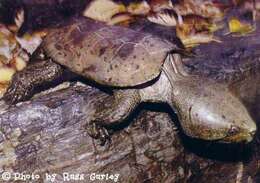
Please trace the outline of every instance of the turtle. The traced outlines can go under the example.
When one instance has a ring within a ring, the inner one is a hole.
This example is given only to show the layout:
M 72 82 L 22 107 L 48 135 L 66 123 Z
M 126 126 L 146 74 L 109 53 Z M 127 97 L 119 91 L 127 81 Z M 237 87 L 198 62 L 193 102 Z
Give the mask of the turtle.
M 177 114 L 183 132 L 188 136 L 199 139 L 227 143 L 250 142 L 256 131 L 256 125 L 243 103 L 234 95 L 225 84 L 217 82 L 213 79 L 196 75 L 189 74 L 185 68 L 182 60 L 183 56 L 182 47 L 179 43 L 180 41 L 169 40 L 158 33 L 152 35 L 153 27 L 145 28 L 144 24 L 137 25 L 133 28 L 106 24 L 84 17 L 77 17 L 66 26 L 56 29 L 50 30 L 40 47 L 43 51 L 45 56 L 35 57 L 40 60 L 34 61 L 22 71 L 15 74 L 9 87 L 3 98 L 7 102 L 13 104 L 31 98 L 36 87 L 60 78 L 66 69 L 98 84 L 111 89 L 113 96 L 108 106 L 103 103 L 99 106 L 92 120 L 87 123 L 86 130 L 91 137 L 99 139 L 101 145 L 105 145 L 110 139 L 108 128 L 122 123 L 134 110 L 139 104 L 144 102 L 167 103 Z

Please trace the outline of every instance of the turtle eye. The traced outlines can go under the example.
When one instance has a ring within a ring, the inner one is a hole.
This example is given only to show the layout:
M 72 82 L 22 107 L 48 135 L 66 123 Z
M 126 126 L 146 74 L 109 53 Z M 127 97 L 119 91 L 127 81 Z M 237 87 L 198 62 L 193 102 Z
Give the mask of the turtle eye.
M 228 132 L 228 133 L 230 136 L 235 135 L 238 133 L 239 133 L 240 129 L 239 127 L 235 126 L 231 126 L 231 127 Z

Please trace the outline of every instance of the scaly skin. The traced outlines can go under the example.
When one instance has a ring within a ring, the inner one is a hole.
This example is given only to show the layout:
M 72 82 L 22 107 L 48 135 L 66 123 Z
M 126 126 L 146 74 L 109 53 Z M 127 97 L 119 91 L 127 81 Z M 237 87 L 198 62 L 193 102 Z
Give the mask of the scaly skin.
M 8 104 L 14 104 L 28 99 L 31 98 L 34 93 L 35 87 L 40 86 L 57 79 L 62 76 L 64 70 L 61 66 L 55 63 L 50 60 L 44 60 L 32 64 L 27 67 L 22 71 L 16 73 L 12 79 L 12 81 L 3 98 Z
M 163 66 L 163 71 L 158 80 L 143 88 L 114 90 L 114 98 L 109 105 L 102 105 L 98 107 L 98 110 L 92 121 L 87 125 L 87 133 L 94 138 L 99 139 L 103 146 L 109 138 L 109 134 L 107 128 L 120 123 L 134 110 L 139 103 L 144 102 L 167 102 L 177 113 L 184 131 L 189 136 L 206 140 L 217 140 L 228 143 L 237 142 L 250 142 L 256 130 L 256 126 L 242 103 L 234 96 L 231 93 L 226 86 L 211 81 L 205 78 L 199 78 L 195 76 L 191 77 L 186 76 L 181 66 L 179 55 L 169 55 Z M 24 70 L 16 74 L 7 92 L 4 97 L 4 100 L 9 103 L 15 103 L 23 100 L 31 96 L 35 87 L 60 77 L 63 71 L 62 67 L 51 61 L 42 61 L 31 65 Z
M 228 143 L 247 142 L 251 141 L 256 131 L 256 126 L 242 102 L 232 94 L 226 86 L 212 81 L 206 78 L 200 78 L 195 76 L 191 77 L 186 77 L 180 62 L 180 57 L 176 56 L 173 57 L 169 56 L 163 67 L 164 68 L 159 79 L 151 85 L 141 89 L 125 90 L 120 90 L 120 97 L 115 97 L 117 100 L 112 101 L 110 106 L 106 107 L 100 106 L 95 118 L 90 122 L 91 126 L 86 130 L 95 138 L 99 137 L 102 145 L 106 143 L 107 133 L 105 128 L 122 122 L 139 103 L 144 102 L 167 102 L 176 111 L 181 122 L 181 126 L 186 134 L 191 137 L 207 140 L 215 140 Z
M 138 91 L 139 90 L 132 89 L 128 90 L 119 90 L 114 92 L 113 100 L 109 101 L 109 104 L 104 104 L 102 103 L 99 107 L 98 105 L 96 113 L 93 118 L 93 119 L 90 123 L 86 125 L 86 129 L 89 135 L 93 138 L 99 139 L 101 146 L 105 144 L 107 140 L 111 141 L 110 140 L 109 134 L 106 128 L 121 122 L 129 116 L 130 114 L 136 107 L 141 101 L 141 97 Z

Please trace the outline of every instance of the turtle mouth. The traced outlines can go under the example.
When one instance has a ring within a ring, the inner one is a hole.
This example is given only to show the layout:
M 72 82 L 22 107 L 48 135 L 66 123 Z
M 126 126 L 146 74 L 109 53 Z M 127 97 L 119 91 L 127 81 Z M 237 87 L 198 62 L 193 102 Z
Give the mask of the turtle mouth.
M 254 125 L 247 125 L 244 127 L 240 127 L 233 124 L 229 125 L 231 126 L 226 126 L 225 123 L 223 127 L 219 126 L 219 129 L 215 127 L 217 129 L 211 129 L 205 130 L 208 128 L 204 126 L 201 126 L 202 131 L 206 132 L 205 133 L 195 134 L 193 134 L 195 138 L 203 139 L 208 141 L 213 141 L 221 143 L 248 143 L 252 141 L 253 140 L 256 133 L 256 126 Z M 192 123 L 193 124 L 196 119 L 192 118 L 194 117 L 193 112 L 193 107 L 195 106 L 191 106 L 189 109 L 188 117 L 191 124 Z
M 250 129 L 252 130 L 247 130 L 243 132 L 240 132 L 234 135 L 229 133 L 230 134 L 227 134 L 224 138 L 219 140 L 219 142 L 226 143 L 246 143 L 246 144 L 251 142 L 253 140 L 256 133 L 256 129 Z

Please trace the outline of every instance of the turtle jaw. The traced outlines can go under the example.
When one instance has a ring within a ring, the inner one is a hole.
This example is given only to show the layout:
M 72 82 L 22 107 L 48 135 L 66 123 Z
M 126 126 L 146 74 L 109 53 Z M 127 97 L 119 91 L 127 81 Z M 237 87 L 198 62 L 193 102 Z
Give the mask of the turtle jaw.
M 215 140 L 226 143 L 238 143 L 242 142 L 247 143 L 253 140 L 257 128 L 255 123 L 242 103 L 235 96 L 230 95 L 225 98 L 229 100 L 216 103 L 210 100 L 212 99 L 207 97 L 206 101 L 203 101 L 203 98 L 191 107 L 189 113 L 189 119 L 191 123 L 195 125 L 197 129 L 201 129 L 202 133 L 197 135 L 207 140 Z
M 223 110 L 219 111 L 213 106 L 204 106 L 203 108 L 200 104 L 198 109 L 196 106 L 191 107 L 188 116 L 188 121 L 185 123 L 190 123 L 190 127 L 184 127 L 183 129 L 186 134 L 191 137 L 204 140 L 216 141 L 222 143 L 248 143 L 252 141 L 255 135 L 257 128 L 255 123 L 247 112 L 248 111 L 240 110 L 242 114 L 241 116 L 234 116 L 231 114 L 225 118 L 222 118 L 229 113 L 223 113 Z M 243 110 L 243 106 L 242 107 Z
M 241 142 L 245 143 L 249 143 L 253 140 L 257 130 L 257 128 L 254 122 L 253 121 L 251 122 L 246 122 L 247 126 L 246 124 L 242 129 L 238 127 L 237 128 L 238 130 L 236 134 L 234 134 L 234 129 L 237 129 L 232 126 L 229 131 L 231 132 L 224 138 L 220 140 L 220 142 L 227 143 L 237 143 Z
M 252 140 L 256 131 L 256 125 L 254 121 L 250 116 L 248 111 L 241 101 L 235 96 L 231 93 L 227 87 L 215 83 L 211 84 L 205 84 L 201 84 L 202 88 L 198 83 L 196 86 L 192 85 L 188 88 L 183 88 L 181 93 L 179 95 L 175 95 L 172 102 L 176 102 L 174 106 L 177 110 L 180 121 L 180 123 L 185 134 L 193 138 L 204 140 L 216 141 L 226 143 L 238 143 L 243 142 L 248 143 Z

